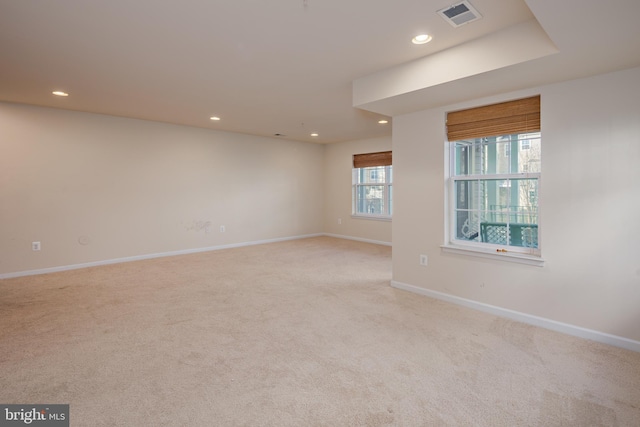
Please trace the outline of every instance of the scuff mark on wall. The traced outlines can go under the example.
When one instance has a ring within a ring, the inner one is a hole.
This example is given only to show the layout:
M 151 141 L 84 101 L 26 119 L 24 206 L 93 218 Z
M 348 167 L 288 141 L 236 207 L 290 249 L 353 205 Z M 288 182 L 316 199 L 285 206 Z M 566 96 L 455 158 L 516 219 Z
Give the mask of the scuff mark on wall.
M 194 220 L 189 222 L 184 226 L 184 227 L 186 231 L 192 231 L 199 232 L 204 231 L 205 233 L 209 233 L 211 232 L 211 228 L 212 222 L 210 221 Z
M 80 237 L 79 235 L 78 242 L 79 244 L 85 246 L 90 244 L 91 243 L 91 239 L 89 236 L 85 235 L 81 235 Z

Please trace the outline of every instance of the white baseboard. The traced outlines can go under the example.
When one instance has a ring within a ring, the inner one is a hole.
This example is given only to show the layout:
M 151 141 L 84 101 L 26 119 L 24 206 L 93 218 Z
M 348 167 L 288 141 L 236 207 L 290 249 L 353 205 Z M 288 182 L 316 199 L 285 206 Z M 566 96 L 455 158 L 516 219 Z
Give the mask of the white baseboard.
M 164 257 L 197 253 L 248 246 L 307 238 L 323 236 L 323 233 L 277 238 L 257 241 L 245 242 L 200 248 L 189 249 L 159 253 L 120 258 L 92 262 L 32 270 L 0 274 L 0 280 L 4 279 L 35 275 L 57 272 L 72 270 L 90 267 L 150 259 Z
M 387 246 L 392 246 L 392 242 L 387 242 L 375 240 L 361 238 L 343 235 L 334 234 L 330 233 L 323 233 L 324 236 L 337 238 L 357 241 L 366 243 L 370 243 L 375 244 Z
M 626 338 L 605 333 L 580 327 L 507 309 L 482 303 L 475 301 L 395 281 L 391 281 L 391 286 L 395 288 L 411 292 L 484 312 L 532 325 L 586 339 L 622 348 L 637 352 L 640 352 L 640 342 Z

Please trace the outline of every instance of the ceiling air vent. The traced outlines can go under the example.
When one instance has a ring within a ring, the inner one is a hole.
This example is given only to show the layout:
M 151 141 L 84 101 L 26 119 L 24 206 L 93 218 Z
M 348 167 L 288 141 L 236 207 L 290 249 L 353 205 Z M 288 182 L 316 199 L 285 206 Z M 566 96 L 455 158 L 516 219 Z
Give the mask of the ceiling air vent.
M 454 27 L 457 27 L 479 19 L 482 17 L 478 11 L 471 5 L 469 1 L 465 0 L 438 11 L 437 13 L 443 17 L 443 19 Z

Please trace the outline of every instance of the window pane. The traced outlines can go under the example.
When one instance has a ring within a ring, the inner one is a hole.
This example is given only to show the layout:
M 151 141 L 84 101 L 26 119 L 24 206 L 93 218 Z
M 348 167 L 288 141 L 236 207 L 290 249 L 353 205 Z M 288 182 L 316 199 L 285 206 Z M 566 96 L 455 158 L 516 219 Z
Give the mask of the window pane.
M 455 176 L 468 175 L 468 154 L 467 150 L 470 146 L 463 142 L 453 142 L 454 160 L 454 170 L 453 175 Z
M 479 180 L 478 185 L 478 194 L 477 198 L 480 202 L 479 207 L 480 210 L 486 212 L 487 220 L 491 222 L 525 222 L 530 224 L 532 215 L 537 217 L 538 191 L 538 183 L 537 179 L 507 179 L 503 180 Z
M 455 238 L 460 240 L 479 241 L 494 244 L 538 248 L 538 214 L 537 210 L 538 184 L 537 179 L 506 179 L 502 180 L 492 179 L 490 180 L 456 180 L 455 185 L 456 202 L 455 207 Z
M 531 134 L 523 134 L 518 136 L 519 144 L 519 148 L 517 160 L 518 167 L 515 172 L 522 173 L 541 173 L 541 144 L 540 133 L 533 133 Z
M 499 136 L 454 142 L 454 172 L 456 176 L 494 174 L 521 173 L 540 173 L 541 142 L 539 133 Z
M 358 183 L 368 184 L 371 183 L 385 183 L 385 176 L 386 168 L 383 166 L 374 167 L 359 168 Z
M 480 208 L 481 184 L 482 181 L 474 180 L 458 180 L 455 185 L 456 189 L 456 204 L 455 202 L 456 209 L 474 209 L 476 210 Z
M 537 224 L 510 224 L 511 244 L 513 246 L 527 247 L 538 248 L 538 228 Z
M 486 150 L 487 154 L 487 169 L 486 173 L 491 173 L 506 174 L 511 172 L 512 160 L 513 146 L 511 138 L 508 134 L 507 136 L 496 137 L 495 148 L 493 144 L 489 145 Z
M 505 180 L 482 180 L 481 183 L 481 210 L 487 212 L 487 220 L 495 222 L 506 221 L 505 213 L 508 213 L 509 207 L 511 181 L 507 179 Z
M 483 170 L 483 143 L 481 138 L 473 140 L 459 141 L 455 143 L 455 175 L 460 176 L 476 174 L 481 174 Z
M 512 192 L 511 199 L 515 202 L 513 207 L 510 209 L 515 212 L 515 217 L 512 222 L 528 224 L 538 224 L 538 179 L 517 179 L 512 181 Z
M 389 192 L 388 197 L 389 215 L 392 215 L 393 199 L 393 189 L 391 184 L 390 186 L 389 184 L 388 189 Z
M 486 221 L 480 223 L 481 237 L 481 241 L 492 244 L 516 246 L 538 248 L 538 228 L 537 224 L 528 224 L 493 222 Z
M 356 188 L 356 212 L 362 214 L 382 215 L 386 215 L 383 196 L 385 187 L 382 185 L 358 185 Z
M 455 238 L 460 240 L 475 241 L 479 241 L 479 224 L 477 211 L 467 211 L 461 210 L 456 212 L 455 234 Z
M 508 237 L 508 228 L 507 224 L 502 222 L 486 221 L 482 221 L 480 225 L 481 241 L 483 242 L 500 245 L 507 245 Z

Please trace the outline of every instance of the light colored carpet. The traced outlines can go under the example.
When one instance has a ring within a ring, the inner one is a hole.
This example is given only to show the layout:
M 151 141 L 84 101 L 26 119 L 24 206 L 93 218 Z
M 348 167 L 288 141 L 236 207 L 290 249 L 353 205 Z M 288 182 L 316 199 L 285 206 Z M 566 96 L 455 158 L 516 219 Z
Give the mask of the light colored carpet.
M 391 248 L 325 237 L 136 262 L 0 281 L 0 403 L 70 403 L 72 426 L 606 426 L 640 426 L 640 354 L 541 329 L 391 288 Z

